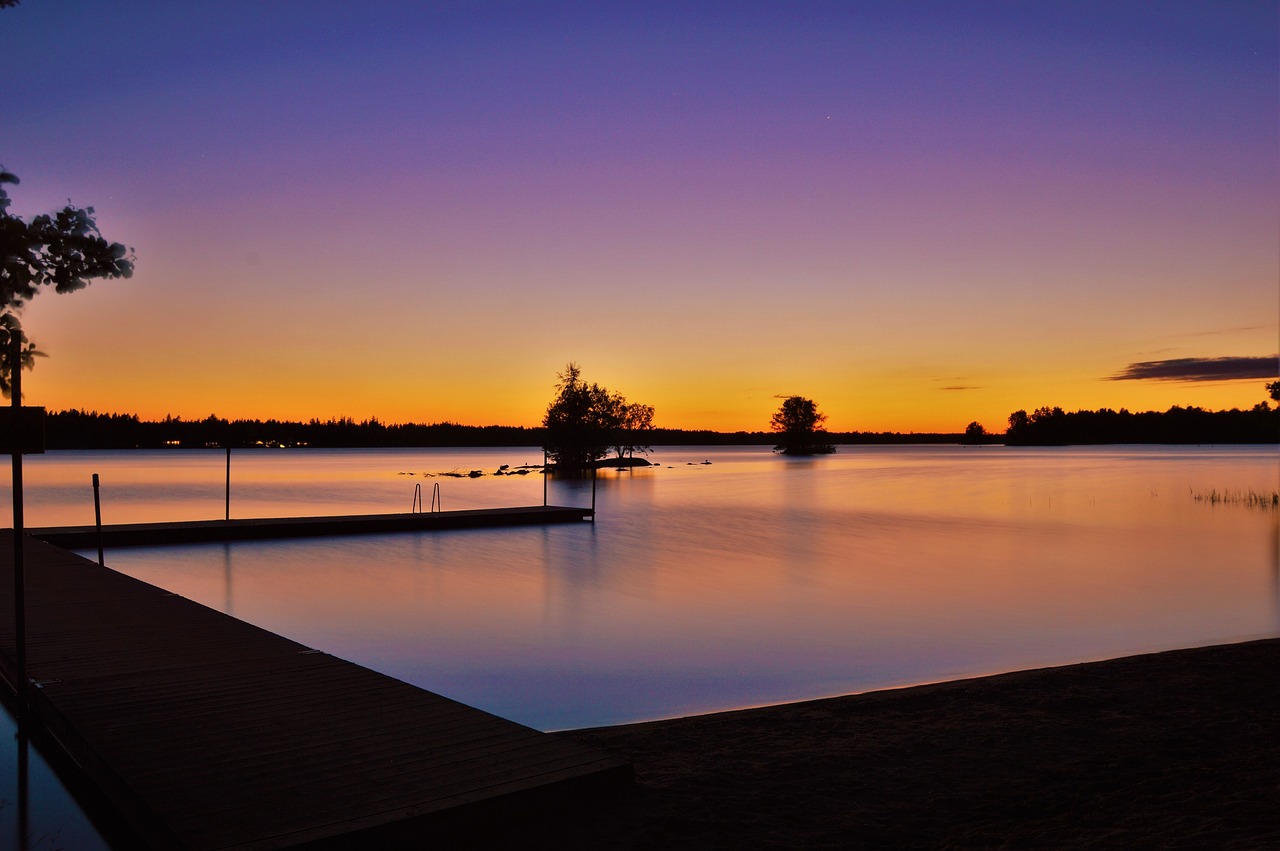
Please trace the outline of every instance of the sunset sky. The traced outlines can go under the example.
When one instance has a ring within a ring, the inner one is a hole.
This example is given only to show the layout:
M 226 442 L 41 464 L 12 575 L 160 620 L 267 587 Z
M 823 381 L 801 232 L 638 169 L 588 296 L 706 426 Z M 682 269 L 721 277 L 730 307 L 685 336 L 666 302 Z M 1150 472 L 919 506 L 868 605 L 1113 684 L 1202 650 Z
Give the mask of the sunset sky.
M 28 218 L 70 201 L 96 207 L 102 234 L 136 249 L 137 274 L 68 296 L 43 293 L 23 313 L 27 331 L 49 355 L 25 381 L 29 404 L 164 417 L 334 418 L 520 425 L 540 423 L 559 369 L 574 359 L 588 378 L 656 407 L 658 426 L 764 430 L 781 394 L 814 397 L 834 430 L 959 431 L 973 419 L 998 432 L 1016 408 L 1251 407 L 1263 399 L 1280 345 L 1280 3 L 1265 0 L 1185 2 L 701 2 L 575 3 L 25 0 L 0 14 L 0 164 L 20 177 L 11 211 Z

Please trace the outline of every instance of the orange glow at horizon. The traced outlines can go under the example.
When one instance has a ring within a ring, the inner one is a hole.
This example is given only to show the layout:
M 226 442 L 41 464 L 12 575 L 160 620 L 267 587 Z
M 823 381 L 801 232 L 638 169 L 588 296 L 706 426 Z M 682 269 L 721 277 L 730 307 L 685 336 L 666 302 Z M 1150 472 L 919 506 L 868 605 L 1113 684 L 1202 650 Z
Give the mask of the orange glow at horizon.
M 1249 408 L 1266 399 L 1265 379 L 1200 382 L 1112 379 L 1135 362 L 1271 357 L 1280 352 L 1280 176 L 1274 150 L 1280 113 L 1276 4 L 1194 5 L 1168 16 L 1141 4 L 1010 4 L 921 15 L 907 3 L 745 7 L 728 17 L 697 7 L 667 21 L 620 6 L 582 17 L 539 7 L 482 10 L 409 3 L 378 17 L 323 3 L 308 28 L 285 6 L 246 3 L 247 22 L 199 3 L 146 10 L 148 28 L 85 2 L 74 16 L 34 3 L 5 11 L 0 39 L 16 91 L 39 92 L 5 107 L 4 166 L 21 177 L 10 212 L 27 218 L 73 202 L 95 207 L 103 236 L 136 249 L 136 275 L 63 297 L 42 292 L 22 314 L 27 333 L 47 353 L 25 384 L 29 404 L 164 418 L 378 419 L 387 422 L 538 425 L 565 362 L 578 361 L 587 379 L 655 407 L 659 427 L 765 431 L 782 395 L 813 397 L 832 431 L 960 433 L 971 420 L 1000 433 L 1015 410 Z
M 232 341 L 198 328 L 189 334 L 179 321 L 138 342 L 117 339 L 110 329 L 130 312 L 119 292 L 132 284 L 110 282 L 68 298 L 44 296 L 26 311 L 27 328 L 50 357 L 39 360 L 25 382 L 27 401 L 53 410 L 82 409 L 160 419 L 166 416 L 296 420 L 350 418 L 400 422 L 537 426 L 553 394 L 556 375 L 570 359 L 581 363 L 586 378 L 656 407 L 658 427 L 723 431 L 765 431 L 781 397 L 796 394 L 816 399 L 831 431 L 957 433 L 974 420 L 993 433 L 1003 432 L 1010 412 L 1037 408 L 1163 410 L 1175 405 L 1212 409 L 1249 408 L 1266 399 L 1265 379 L 1204 382 L 1108 380 L 1125 365 L 1148 355 L 1111 343 L 1087 361 L 1078 353 L 1030 352 L 1021 362 L 1005 362 L 980 349 L 963 352 L 949 364 L 941 350 L 898 363 L 893 347 L 849 344 L 843 357 L 823 357 L 799 344 L 791 353 L 745 343 L 718 346 L 700 360 L 696 347 L 658 348 L 639 356 L 650 323 L 612 335 L 634 337 L 632 345 L 611 345 L 609 329 L 584 333 L 580 353 L 574 340 L 554 340 L 544 353 L 535 332 L 497 328 L 495 346 L 467 344 L 472 332 L 410 335 L 407 322 L 383 335 L 340 327 L 320 345 L 300 331 L 264 345 L 275 317 L 248 316 Z M 1200 350 L 1194 337 L 1153 341 L 1149 347 L 1191 355 L 1197 351 L 1265 352 L 1267 329 L 1226 332 Z M 198 309 L 189 318 L 198 325 Z

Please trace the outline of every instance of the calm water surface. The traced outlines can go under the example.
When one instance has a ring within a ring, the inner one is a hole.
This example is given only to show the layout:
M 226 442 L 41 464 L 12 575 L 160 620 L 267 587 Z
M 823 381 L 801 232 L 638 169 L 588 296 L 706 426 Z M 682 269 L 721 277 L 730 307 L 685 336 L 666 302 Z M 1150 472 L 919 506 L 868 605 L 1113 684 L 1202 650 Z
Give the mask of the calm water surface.
M 597 523 L 550 527 L 107 551 L 108 565 L 325 651 L 543 730 L 648 719 L 1280 634 L 1280 510 L 1196 501 L 1195 494 L 1280 491 L 1280 468 L 1275 447 L 1209 448 L 1169 447 L 1077 448 L 844 447 L 834 456 L 805 460 L 774 456 L 766 447 L 657 449 L 654 468 L 603 474 L 597 485 Z M 540 475 L 464 478 L 431 475 L 540 463 L 541 453 L 527 448 L 387 451 L 244 450 L 231 458 L 232 517 L 408 512 L 419 484 L 428 507 L 436 484 L 445 509 L 542 504 Z M 226 459 L 221 451 L 53 452 L 26 459 L 26 518 L 29 526 L 93 523 L 91 474 L 101 474 L 104 523 L 223 517 Z M 93 832 L 35 753 L 30 776 L 30 834 L 54 847 L 95 847 Z M 16 750 L 11 726 L 0 730 L 9 750 L 0 754 L 0 845 L 16 834 Z M 552 504 L 590 505 L 590 483 L 551 482 L 547 493 Z M 10 511 L 7 480 L 0 497 Z
M 1275 634 L 1280 630 L 1279 511 L 1195 501 L 1195 493 L 1273 492 L 1280 487 L 1276 448 L 1080 448 L 844 447 L 834 456 L 805 460 L 775 456 L 766 447 L 657 449 L 655 468 L 604 474 L 597 485 L 597 523 L 551 527 L 110 551 L 108 565 L 320 649 L 540 729 L 618 723 Z M 248 450 L 232 455 L 231 514 L 238 517 L 408 511 L 419 483 L 429 504 L 436 483 L 445 509 L 542 503 L 541 476 L 460 479 L 426 475 L 541 462 L 536 449 L 390 451 Z M 92 523 L 91 472 L 102 474 L 104 522 L 223 517 L 225 456 L 216 450 L 130 453 L 53 453 L 27 461 L 27 524 Z M 553 504 L 591 504 L 590 483 L 550 483 Z

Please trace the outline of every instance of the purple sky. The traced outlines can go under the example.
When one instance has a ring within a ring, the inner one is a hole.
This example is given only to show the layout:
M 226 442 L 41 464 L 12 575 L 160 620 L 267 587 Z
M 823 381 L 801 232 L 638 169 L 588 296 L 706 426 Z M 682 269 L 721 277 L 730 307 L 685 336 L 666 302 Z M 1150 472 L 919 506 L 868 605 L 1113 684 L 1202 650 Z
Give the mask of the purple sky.
M 43 295 L 26 312 L 27 330 L 50 354 L 27 383 L 31 403 L 163 416 L 362 417 L 535 425 L 566 360 L 580 361 L 587 377 L 657 407 L 660 426 L 764 429 L 781 393 L 815 397 L 836 429 L 959 430 L 973 418 L 996 430 L 1017 407 L 1249 407 L 1264 397 L 1261 380 L 1111 381 L 1131 365 L 1188 358 L 1268 357 L 1280 349 L 1277 2 L 593 3 L 66 2 L 27 0 L 0 15 L 7 90 L 0 116 L 0 163 L 20 176 L 12 211 L 28 216 L 72 201 L 96 206 L 104 235 L 137 248 L 134 279 L 100 283 L 70 299 Z

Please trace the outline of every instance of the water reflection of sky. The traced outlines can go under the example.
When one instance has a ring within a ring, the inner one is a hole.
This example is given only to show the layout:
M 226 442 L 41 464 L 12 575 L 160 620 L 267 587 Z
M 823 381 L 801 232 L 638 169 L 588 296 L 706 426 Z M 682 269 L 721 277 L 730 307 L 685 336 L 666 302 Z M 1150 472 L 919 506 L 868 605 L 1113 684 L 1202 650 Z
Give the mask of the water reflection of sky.
M 845 449 L 835 456 L 798 462 L 758 448 L 657 450 L 658 469 L 605 474 L 595 490 L 600 520 L 592 525 L 111 552 L 108 564 L 308 644 L 533 726 L 558 728 L 682 714 L 1277 633 L 1276 512 L 1196 503 L 1195 491 L 1276 489 L 1274 450 L 1168 448 L 1028 450 L 910 447 Z M 325 513 L 349 497 L 359 510 L 407 510 L 413 482 L 440 482 L 447 507 L 542 502 L 540 478 L 430 479 L 421 473 L 524 463 L 527 449 L 477 451 L 262 453 L 233 461 L 233 498 L 250 514 Z M 194 504 L 221 512 L 223 460 L 210 453 L 206 470 L 147 505 L 148 477 L 166 480 L 161 452 L 150 472 L 115 470 L 120 456 L 96 456 L 106 481 L 124 480 L 131 511 L 190 513 Z M 587 504 L 589 483 L 552 484 L 550 501 Z
M 94 851 L 108 847 L 35 746 L 18 736 L 16 722 L 6 708 L 0 706 L 0 848 L 20 849 L 24 851 L 52 851 L 56 849 L 75 849 L 79 851 Z
M 519 721 L 549 729 L 681 714 L 1280 633 L 1280 512 L 1195 502 L 1196 492 L 1267 492 L 1280 488 L 1275 449 L 1122 448 L 1026 450 L 909 447 L 844 449 L 836 456 L 805 461 L 781 458 L 759 448 L 657 450 L 655 470 L 603 474 L 596 490 L 600 521 L 590 525 L 107 552 L 109 564 L 211 606 L 343 657 Z M 415 485 L 440 483 L 447 508 L 541 503 L 540 477 L 457 479 L 423 474 L 536 462 L 529 449 L 246 453 L 233 456 L 233 516 L 407 510 Z M 198 452 L 54 453 L 27 461 L 28 520 L 32 525 L 92 522 L 91 473 L 101 472 L 107 521 L 220 517 L 225 507 L 225 454 Z M 37 754 L 30 752 L 29 839 L 77 849 L 99 847 L 97 837 Z M 0 716 L 0 844 L 17 835 L 17 746 L 10 720 Z M 551 502 L 590 503 L 590 483 L 553 483 Z

